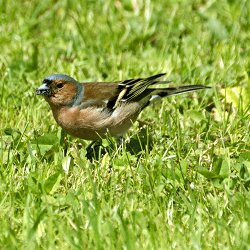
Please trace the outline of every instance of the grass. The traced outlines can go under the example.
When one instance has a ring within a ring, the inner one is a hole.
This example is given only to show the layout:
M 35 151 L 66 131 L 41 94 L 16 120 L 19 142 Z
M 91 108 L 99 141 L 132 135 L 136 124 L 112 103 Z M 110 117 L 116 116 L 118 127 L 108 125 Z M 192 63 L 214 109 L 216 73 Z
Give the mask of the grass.
M 206 249 L 250 249 L 249 223 L 250 219 L 250 197 L 249 193 L 250 177 L 250 63 L 249 27 L 250 23 L 250 4 L 247 0 L 215 1 L 173 1 L 127 1 L 53 1 L 0 1 L 0 48 L 0 91 L 1 101 L 0 124 L 0 212 L 0 249 Z M 103 153 L 91 161 L 85 156 L 88 142 L 68 136 L 66 153 L 60 128 L 56 125 L 45 101 L 35 95 L 34 89 L 39 86 L 46 75 L 59 72 L 71 75 L 77 79 L 89 81 L 100 80 L 110 81 L 167 72 L 167 77 L 177 83 L 203 84 L 210 85 L 214 89 L 169 98 L 147 109 L 139 117 L 150 125 L 141 127 L 136 123 L 126 137 L 127 143 L 122 150 L 116 151 L 108 141 L 103 142 Z

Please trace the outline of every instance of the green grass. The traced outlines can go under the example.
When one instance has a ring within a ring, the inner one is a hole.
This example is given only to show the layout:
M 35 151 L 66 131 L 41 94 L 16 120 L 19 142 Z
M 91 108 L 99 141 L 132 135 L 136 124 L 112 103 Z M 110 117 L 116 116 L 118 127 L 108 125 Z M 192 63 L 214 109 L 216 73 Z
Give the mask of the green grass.
M 0 249 L 210 249 L 250 249 L 249 223 L 250 219 L 250 80 L 250 2 L 246 0 L 214 1 L 163 0 L 107 1 L 52 1 L 0 1 L 0 94 L 1 98 L 0 129 Z M 126 136 L 126 144 L 120 152 L 111 148 L 113 144 L 104 140 L 101 154 L 91 161 L 85 156 L 88 142 L 68 136 L 66 153 L 60 128 L 56 125 L 48 106 L 42 98 L 36 96 L 34 92 L 46 75 L 59 72 L 71 75 L 77 79 L 89 81 L 100 80 L 112 81 L 135 77 L 145 77 L 165 71 L 168 79 L 180 84 L 185 83 L 210 85 L 214 89 L 169 98 L 146 109 L 139 118 L 150 123 L 142 128 L 136 123 Z

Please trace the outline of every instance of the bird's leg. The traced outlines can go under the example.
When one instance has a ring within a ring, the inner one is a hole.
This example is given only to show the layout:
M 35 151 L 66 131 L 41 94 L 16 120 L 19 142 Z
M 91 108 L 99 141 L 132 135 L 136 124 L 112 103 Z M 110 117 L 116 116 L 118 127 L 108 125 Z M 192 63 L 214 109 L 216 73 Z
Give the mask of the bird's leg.
M 92 161 L 94 159 L 98 159 L 99 157 L 99 151 L 102 144 L 102 141 L 100 140 L 94 140 L 96 141 L 92 141 L 86 148 L 86 155 L 87 159 L 91 160 Z
M 124 141 L 125 141 L 124 137 L 120 136 L 116 138 L 116 145 L 118 149 L 123 147 Z
M 90 150 L 91 147 L 98 142 L 100 141 L 95 141 L 97 140 L 93 141 L 86 147 L 86 151 Z

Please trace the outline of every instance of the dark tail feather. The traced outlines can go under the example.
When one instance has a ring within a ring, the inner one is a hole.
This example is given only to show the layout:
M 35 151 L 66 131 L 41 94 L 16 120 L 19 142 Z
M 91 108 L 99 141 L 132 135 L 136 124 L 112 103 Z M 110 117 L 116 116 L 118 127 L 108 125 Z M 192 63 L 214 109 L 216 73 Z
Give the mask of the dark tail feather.
M 161 97 L 169 96 L 171 95 L 175 95 L 187 92 L 189 92 L 202 89 L 206 89 L 210 88 L 210 87 L 202 85 L 187 85 L 185 86 L 171 87 L 164 89 L 156 89 L 156 90 L 155 94 L 160 96 Z

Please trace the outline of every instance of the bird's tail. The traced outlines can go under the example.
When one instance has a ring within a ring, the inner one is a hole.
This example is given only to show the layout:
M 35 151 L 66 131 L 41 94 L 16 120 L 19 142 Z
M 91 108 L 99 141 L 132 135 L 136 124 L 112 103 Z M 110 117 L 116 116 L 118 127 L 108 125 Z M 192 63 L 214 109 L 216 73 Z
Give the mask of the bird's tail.
M 118 85 L 119 94 L 115 100 L 115 104 L 111 108 L 115 108 L 122 102 L 140 102 L 143 108 L 149 105 L 153 101 L 162 97 L 170 96 L 171 95 L 175 95 L 196 90 L 210 88 L 202 85 L 188 85 L 173 87 L 162 87 L 171 82 L 172 81 L 163 81 L 159 79 L 166 74 L 162 73 L 146 78 L 131 79 L 120 82 Z M 158 87 L 155 85 L 161 85 L 161 87 Z
M 144 100 L 144 104 L 142 105 L 142 109 L 143 109 L 149 105 L 157 100 L 168 96 L 181 94 L 187 92 L 195 91 L 197 90 L 206 89 L 210 88 L 210 87 L 202 85 L 187 85 L 183 86 L 173 87 L 163 88 L 159 88 L 147 89 L 148 92 L 150 89 L 150 93 L 148 94 L 148 98 L 145 98 Z
M 182 93 L 189 92 L 202 89 L 206 89 L 210 88 L 210 87 L 202 85 L 184 85 L 186 86 L 171 87 L 158 89 L 156 88 L 153 94 L 158 95 L 161 97 L 163 97 L 173 95 L 177 95 Z

